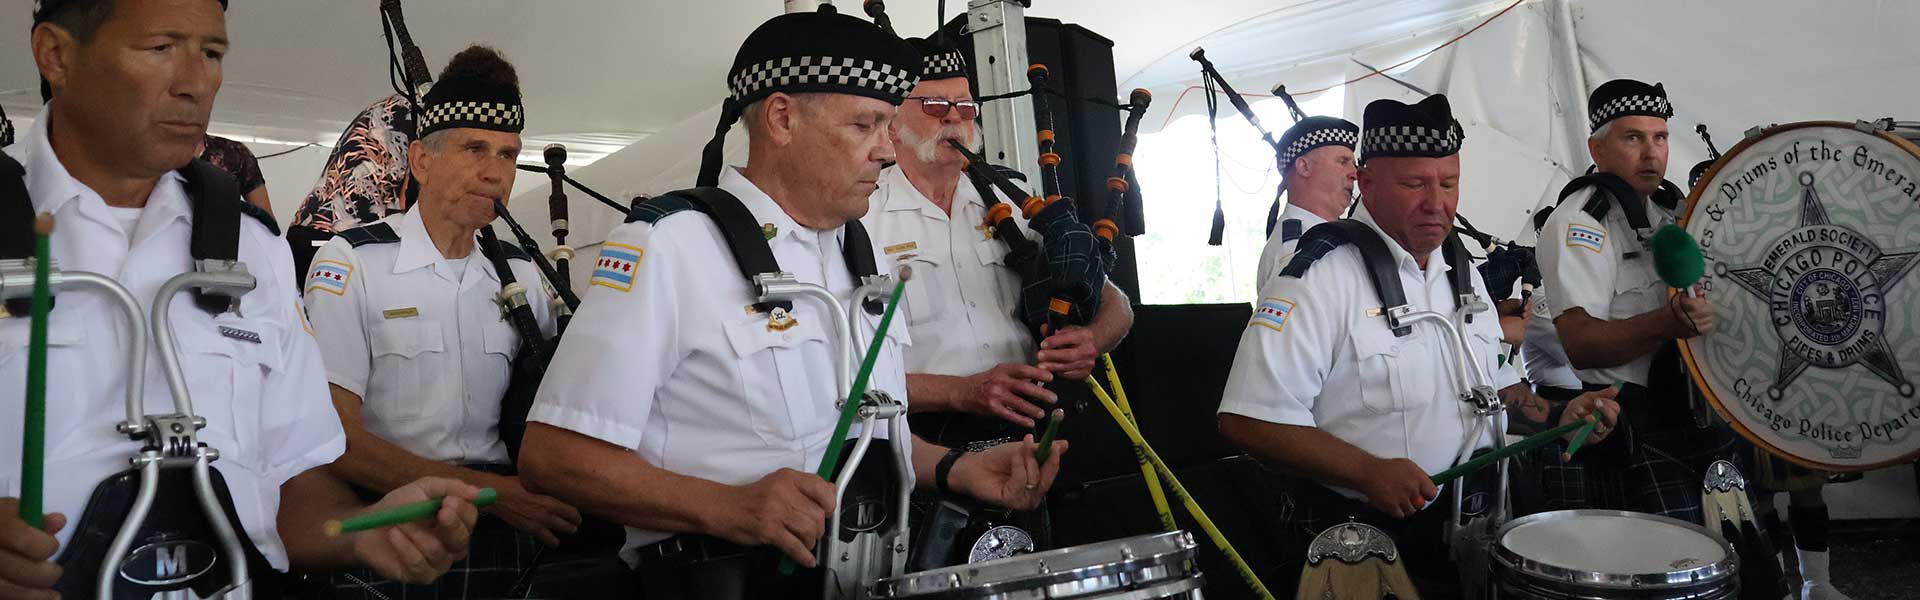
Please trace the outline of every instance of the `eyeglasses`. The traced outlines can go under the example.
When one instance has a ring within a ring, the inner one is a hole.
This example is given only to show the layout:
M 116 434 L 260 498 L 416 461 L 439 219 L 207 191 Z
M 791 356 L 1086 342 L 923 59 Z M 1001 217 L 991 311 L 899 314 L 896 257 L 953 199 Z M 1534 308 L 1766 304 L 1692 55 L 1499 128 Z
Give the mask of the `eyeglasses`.
M 960 117 L 968 120 L 975 119 L 979 113 L 980 103 L 972 100 L 958 101 L 940 98 L 908 96 L 906 100 L 916 100 L 920 102 L 924 114 L 937 118 L 945 118 L 951 109 L 957 109 Z

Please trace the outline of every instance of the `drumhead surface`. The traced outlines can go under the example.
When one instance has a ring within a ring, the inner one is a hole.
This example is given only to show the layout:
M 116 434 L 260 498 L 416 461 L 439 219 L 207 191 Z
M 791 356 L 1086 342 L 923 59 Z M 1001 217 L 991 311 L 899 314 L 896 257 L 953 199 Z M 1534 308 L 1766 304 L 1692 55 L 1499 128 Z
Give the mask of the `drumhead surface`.
M 1701 533 L 1674 525 L 1636 517 L 1609 515 L 1535 521 L 1514 527 L 1503 536 L 1501 543 L 1506 549 L 1540 563 L 1573 570 L 1618 574 L 1642 574 L 1665 573 L 1718 563 L 1727 558 L 1727 553 L 1718 541 Z
M 1912 342 L 1920 337 L 1920 146 L 1865 123 L 1805 122 L 1770 127 L 1746 138 L 1715 163 L 1689 198 L 1681 223 L 1697 242 L 1705 259 L 1705 277 L 1700 282 L 1717 310 L 1713 332 L 1680 342 L 1694 384 L 1741 435 L 1770 452 L 1811 468 L 1855 472 L 1912 461 L 1920 455 L 1920 403 L 1915 384 L 1920 374 L 1920 354 Z

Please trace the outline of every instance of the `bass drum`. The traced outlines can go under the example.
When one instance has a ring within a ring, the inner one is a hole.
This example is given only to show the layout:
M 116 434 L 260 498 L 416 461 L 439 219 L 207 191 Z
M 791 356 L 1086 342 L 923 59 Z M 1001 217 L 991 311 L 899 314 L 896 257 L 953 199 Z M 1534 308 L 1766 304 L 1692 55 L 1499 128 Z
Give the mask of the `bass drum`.
M 1713 333 L 1680 342 L 1681 350 L 1696 386 L 1741 435 L 1769 452 L 1808 467 L 1836 471 L 1860 471 L 1913 461 L 1920 456 L 1920 404 L 1913 379 L 1920 371 L 1920 255 L 1920 147 L 1873 123 L 1805 122 L 1770 127 L 1748 136 L 1714 164 L 1690 196 L 1680 224 L 1696 239 L 1707 261 L 1703 284 L 1718 311 Z

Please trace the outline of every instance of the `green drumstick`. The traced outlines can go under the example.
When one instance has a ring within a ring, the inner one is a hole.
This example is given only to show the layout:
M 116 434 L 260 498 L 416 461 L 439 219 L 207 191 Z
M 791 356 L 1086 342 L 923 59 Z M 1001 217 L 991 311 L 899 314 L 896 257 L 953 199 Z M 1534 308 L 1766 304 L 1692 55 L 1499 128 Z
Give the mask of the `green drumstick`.
M 1064 418 L 1064 410 L 1056 408 L 1050 413 L 1048 423 L 1041 437 L 1038 441 L 1038 446 L 1035 452 L 1036 461 L 1043 465 L 1051 455 L 1051 446 L 1056 436 L 1060 424 Z
M 822 461 L 816 473 L 820 477 L 830 482 L 834 480 L 837 471 L 840 452 L 867 387 L 885 337 L 903 294 L 906 281 L 911 278 L 911 270 L 903 269 L 891 293 L 880 321 L 846 399 Z M 782 576 L 791 575 L 795 572 L 797 565 L 792 558 L 783 556 L 778 566 L 778 571 Z M 855 297 L 855 302 L 862 300 Z
M 1585 421 L 1585 424 L 1577 430 L 1565 453 L 1566 457 L 1571 457 L 1584 445 L 1587 438 L 1594 430 L 1598 421 L 1596 417 L 1590 415 Z
M 387 509 L 342 520 L 329 520 L 324 525 L 325 533 L 330 537 L 356 532 L 388 527 L 430 518 L 438 512 L 442 505 L 443 498 L 437 498 L 401 505 Z M 497 500 L 498 491 L 493 488 L 481 488 L 472 504 L 477 508 L 489 506 Z
M 1580 449 L 1584 446 L 1587 439 L 1597 426 L 1598 414 L 1590 414 L 1587 418 L 1588 424 L 1580 429 L 1575 435 L 1574 439 L 1569 445 L 1564 457 L 1569 459 Z M 1624 389 L 1625 381 L 1617 382 L 1613 387 L 1616 392 Z
M 1535 434 L 1515 443 L 1472 459 L 1466 462 L 1433 475 L 1431 479 L 1436 486 L 1445 484 L 1455 479 L 1479 470 L 1499 460 L 1528 451 L 1590 424 L 1584 421 L 1574 421 L 1547 431 Z
M 18 508 L 20 518 L 36 529 L 44 528 L 43 504 L 45 409 L 49 315 L 51 306 L 50 281 L 50 236 L 55 222 L 50 215 L 40 214 L 32 225 L 35 236 L 34 282 L 32 289 L 28 356 L 22 442 L 21 484 Z

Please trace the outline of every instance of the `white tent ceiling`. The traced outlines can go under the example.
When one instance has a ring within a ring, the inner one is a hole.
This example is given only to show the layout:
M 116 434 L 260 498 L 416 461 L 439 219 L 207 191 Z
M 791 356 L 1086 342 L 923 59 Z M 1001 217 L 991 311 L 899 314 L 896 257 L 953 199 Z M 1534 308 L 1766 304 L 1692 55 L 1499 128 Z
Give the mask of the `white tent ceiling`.
M 479 41 L 500 48 L 519 68 L 526 94 L 530 137 L 553 138 L 605 133 L 639 135 L 666 127 L 716 102 L 724 93 L 721 77 L 741 39 L 758 23 L 783 11 L 778 0 L 633 1 L 629 0 L 414 0 L 404 3 L 408 28 L 435 70 L 461 46 Z M 349 118 L 374 99 L 391 91 L 376 0 L 278 1 L 233 1 L 227 27 L 234 43 L 214 117 L 216 131 L 270 139 L 331 143 Z M 1130 40 L 1116 49 L 1118 72 L 1130 73 L 1208 33 L 1276 9 L 1271 2 L 1252 0 L 1207 0 L 1203 2 L 1151 2 L 1135 0 L 1039 0 L 1029 14 L 1077 22 L 1114 39 Z M 12 2 L 13 9 L 0 11 L 0 31 L 12 32 L 0 46 L 0 101 L 9 115 L 30 116 L 38 105 L 36 73 L 28 51 L 29 9 Z M 903 35 L 922 35 L 934 29 L 936 0 L 894 1 L 887 8 Z M 842 11 L 859 14 L 858 2 L 841 1 Z M 948 2 L 949 16 L 965 8 L 964 0 Z

